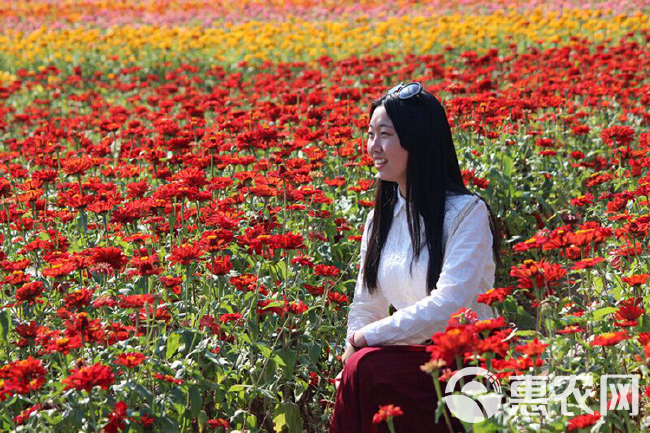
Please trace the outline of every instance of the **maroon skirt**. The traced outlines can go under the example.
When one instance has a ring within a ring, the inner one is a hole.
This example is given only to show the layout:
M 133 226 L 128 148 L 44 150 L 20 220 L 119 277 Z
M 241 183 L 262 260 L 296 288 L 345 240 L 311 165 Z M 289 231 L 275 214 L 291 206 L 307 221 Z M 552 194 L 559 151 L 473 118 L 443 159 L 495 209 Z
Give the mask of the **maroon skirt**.
M 393 422 L 396 432 L 449 432 L 442 415 L 436 424 L 434 420 L 438 401 L 432 377 L 419 368 L 431 358 L 424 345 L 366 347 L 354 353 L 346 362 L 336 394 L 335 406 L 328 433 L 362 433 L 389 432 L 387 423 L 373 424 L 372 419 L 380 406 L 392 404 L 401 408 L 403 415 L 394 417 Z M 451 416 L 453 432 L 465 432 L 459 420 Z

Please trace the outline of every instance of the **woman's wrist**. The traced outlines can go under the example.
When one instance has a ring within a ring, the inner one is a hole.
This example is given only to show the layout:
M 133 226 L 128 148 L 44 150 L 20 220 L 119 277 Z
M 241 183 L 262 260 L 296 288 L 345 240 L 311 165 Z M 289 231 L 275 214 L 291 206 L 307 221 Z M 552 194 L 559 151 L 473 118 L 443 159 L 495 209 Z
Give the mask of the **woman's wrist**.
M 348 340 L 350 344 L 355 350 L 356 351 L 362 348 L 367 346 L 367 342 L 363 333 L 363 331 L 357 331 L 351 335 Z
M 355 333 L 353 333 L 347 340 L 348 342 L 355 351 L 357 351 L 361 349 L 361 347 L 357 344 L 356 343 L 354 339 L 355 335 Z

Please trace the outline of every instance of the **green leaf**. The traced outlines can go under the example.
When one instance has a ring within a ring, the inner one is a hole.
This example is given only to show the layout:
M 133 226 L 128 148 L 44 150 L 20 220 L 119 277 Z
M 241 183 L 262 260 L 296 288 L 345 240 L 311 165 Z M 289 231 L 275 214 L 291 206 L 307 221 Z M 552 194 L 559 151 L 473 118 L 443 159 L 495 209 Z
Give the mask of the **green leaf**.
M 237 384 L 230 387 L 227 392 L 229 393 L 232 392 L 237 392 L 242 391 L 248 388 L 250 388 L 250 385 L 247 385 Z
M 181 340 L 181 335 L 177 333 L 173 333 L 168 336 L 167 340 L 166 355 L 166 359 L 169 360 L 176 352 L 180 346 Z
M 282 403 L 276 407 L 275 416 L 273 420 L 274 424 L 274 430 L 279 433 L 283 432 L 286 427 L 289 433 L 302 432 L 302 419 L 300 414 L 300 410 L 297 404 L 293 403 Z
M 190 403 L 190 410 L 192 417 L 196 417 L 199 413 L 202 407 L 202 403 L 203 403 L 201 395 L 199 388 L 195 385 L 191 385 L 188 390 Z
M 602 320 L 605 316 L 611 313 L 617 312 L 617 308 L 611 307 L 604 307 L 594 311 L 593 316 L 593 320 L 598 321 Z
M 491 419 L 487 419 L 479 423 L 473 424 L 468 424 L 471 426 L 473 433 L 491 433 L 499 431 L 499 426 Z
M 319 344 L 315 343 L 309 346 L 308 352 L 310 360 L 314 363 L 316 363 L 320 360 L 321 352 L 321 347 Z
M 519 330 L 515 332 L 517 336 L 532 337 L 538 335 L 538 334 L 536 331 L 532 330 Z
M 282 350 L 277 353 L 284 362 L 283 371 L 285 379 L 292 376 L 294 371 L 296 360 L 297 355 L 294 351 L 286 350 Z
M 4 310 L 0 312 L 0 340 L 4 342 L 8 341 L 8 336 L 12 325 L 10 316 L 8 310 Z
M 279 276 L 283 281 L 287 279 L 287 272 L 286 263 L 282 261 L 278 261 L 275 265 L 277 271 L 279 275 Z

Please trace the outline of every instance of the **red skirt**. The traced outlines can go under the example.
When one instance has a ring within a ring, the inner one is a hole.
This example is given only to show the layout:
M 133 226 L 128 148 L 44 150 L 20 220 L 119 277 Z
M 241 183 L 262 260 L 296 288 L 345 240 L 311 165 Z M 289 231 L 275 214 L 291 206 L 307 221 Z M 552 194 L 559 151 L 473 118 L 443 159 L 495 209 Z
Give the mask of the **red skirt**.
M 393 422 L 396 432 L 449 432 L 442 415 L 439 419 L 438 423 L 434 422 L 438 399 L 435 390 L 432 376 L 420 370 L 420 366 L 431 358 L 424 345 L 366 347 L 356 352 L 346 362 L 336 396 L 334 411 L 330 425 L 329 433 L 362 433 L 389 432 L 387 423 L 373 424 L 372 419 L 380 406 L 392 404 L 401 408 L 403 415 L 394 417 Z M 451 417 L 454 432 L 464 432 L 462 425 L 456 418 Z

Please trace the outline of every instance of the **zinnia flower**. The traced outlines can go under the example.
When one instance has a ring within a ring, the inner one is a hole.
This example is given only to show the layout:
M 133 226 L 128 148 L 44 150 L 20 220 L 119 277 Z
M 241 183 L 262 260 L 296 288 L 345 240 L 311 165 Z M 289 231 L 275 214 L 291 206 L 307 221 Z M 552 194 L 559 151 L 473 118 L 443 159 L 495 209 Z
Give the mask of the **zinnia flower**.
M 597 411 L 592 414 L 588 414 L 582 415 L 569 419 L 568 431 L 580 429 L 593 425 L 601 418 L 601 414 Z
M 391 404 L 389 405 L 380 406 L 378 411 L 373 417 L 373 423 L 376 424 L 386 421 L 391 417 L 403 415 L 403 413 L 400 407 Z
M 618 332 L 611 332 L 602 334 L 595 337 L 589 344 L 592 346 L 608 346 L 616 344 L 621 341 L 629 339 L 630 337 L 626 331 L 622 331 Z
M 196 261 L 202 257 L 203 252 L 198 245 L 185 244 L 173 248 L 170 256 L 170 260 L 172 263 L 176 263 L 184 265 L 188 265 L 192 262 Z
M 146 358 L 142 353 L 136 352 L 127 352 L 125 353 L 121 353 L 117 355 L 116 359 L 116 363 L 130 368 L 133 368 L 143 363 Z
M 98 386 L 106 391 L 114 382 L 115 378 L 110 368 L 100 363 L 72 370 L 71 375 L 61 381 L 65 385 L 65 389 L 73 388 L 80 391 L 83 390 L 90 392 L 94 386 Z

